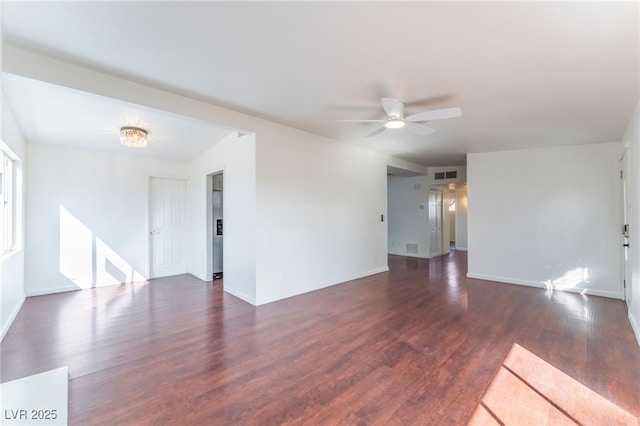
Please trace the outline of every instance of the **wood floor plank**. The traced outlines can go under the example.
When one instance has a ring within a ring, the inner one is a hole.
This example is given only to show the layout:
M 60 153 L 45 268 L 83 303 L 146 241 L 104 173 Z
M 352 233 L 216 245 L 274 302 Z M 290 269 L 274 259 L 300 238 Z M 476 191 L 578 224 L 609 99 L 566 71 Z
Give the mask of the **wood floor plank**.
M 72 425 L 152 424 L 285 425 L 367 424 L 371 425 L 442 424 L 466 424 L 472 417 L 480 424 L 498 424 L 488 410 L 478 405 L 513 345 L 517 343 L 635 417 L 640 415 L 640 351 L 620 301 L 592 296 L 557 292 L 466 278 L 466 252 L 455 252 L 432 260 L 389 256 L 389 271 L 255 308 L 222 291 L 221 281 L 203 282 L 188 274 L 138 283 L 28 298 L 0 347 L 0 375 L 3 382 L 63 366 L 69 368 L 69 420 Z M 546 406 L 541 418 L 554 419 L 554 411 Z

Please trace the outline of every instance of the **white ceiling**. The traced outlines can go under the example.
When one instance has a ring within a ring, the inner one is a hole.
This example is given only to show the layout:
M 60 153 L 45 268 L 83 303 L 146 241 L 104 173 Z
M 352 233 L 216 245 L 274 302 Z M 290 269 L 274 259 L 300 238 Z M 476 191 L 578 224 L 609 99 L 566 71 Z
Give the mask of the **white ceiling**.
M 205 122 L 134 105 L 9 74 L 4 74 L 3 79 L 3 89 L 27 141 L 62 145 L 79 148 L 184 161 L 190 161 L 230 133 L 230 131 Z M 148 130 L 148 145 L 144 148 L 130 148 L 119 143 L 119 129 L 124 126 L 140 127 Z
M 465 153 L 548 146 L 620 141 L 640 93 L 640 15 L 638 2 L 161 2 L 2 2 L 3 30 L 5 41 L 127 78 L 313 132 L 428 165 L 465 164 Z M 436 99 L 430 103 L 407 109 L 411 112 L 460 106 L 464 117 L 429 123 L 436 131 L 428 136 L 414 136 L 404 130 L 387 131 L 374 138 L 363 138 L 376 127 L 334 121 L 338 119 L 382 117 L 378 99 L 383 95 L 406 101 Z

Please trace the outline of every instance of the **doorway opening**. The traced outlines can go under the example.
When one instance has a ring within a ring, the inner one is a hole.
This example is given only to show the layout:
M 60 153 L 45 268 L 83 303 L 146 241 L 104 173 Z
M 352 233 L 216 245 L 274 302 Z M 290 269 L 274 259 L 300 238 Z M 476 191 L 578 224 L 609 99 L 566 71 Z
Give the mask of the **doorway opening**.
M 429 257 L 432 257 L 442 255 L 445 251 L 443 247 L 443 190 L 432 187 L 429 192 L 429 218 L 430 240 L 430 253 Z
M 448 220 L 448 226 L 450 250 L 463 251 L 467 251 L 467 183 L 453 183 L 448 186 L 448 201 L 445 207 Z
M 629 150 L 626 148 L 620 160 L 620 169 L 622 200 L 622 225 L 621 229 L 622 233 L 622 274 L 623 296 L 628 309 L 631 302 L 631 286 L 630 241 L 629 223 L 632 209 L 632 194 L 631 194 L 628 181 L 630 168 L 629 163 Z
M 213 280 L 220 280 L 223 278 L 224 266 L 224 186 L 223 171 L 207 175 L 207 237 L 208 242 L 207 246 L 208 250 L 207 263 L 208 275 Z
M 449 230 L 449 250 L 456 250 L 456 197 L 455 184 L 450 184 L 448 188 L 448 197 L 447 202 L 445 207 L 446 213 L 444 213 L 448 216 Z
M 444 254 L 450 253 L 451 250 L 460 251 L 467 251 L 467 187 L 466 183 L 450 183 L 443 185 L 434 185 L 430 186 L 429 197 L 429 221 L 430 257 L 438 256 Z

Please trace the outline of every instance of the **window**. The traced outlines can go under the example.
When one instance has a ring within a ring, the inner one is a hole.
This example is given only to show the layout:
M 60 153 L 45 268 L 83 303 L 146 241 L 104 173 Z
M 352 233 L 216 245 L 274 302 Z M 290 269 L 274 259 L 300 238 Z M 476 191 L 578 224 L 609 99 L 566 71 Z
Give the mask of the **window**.
M 16 197 L 17 193 L 16 182 L 16 160 L 13 159 L 8 150 L 0 149 L 0 223 L 2 232 L 0 235 L 0 255 L 10 252 L 16 248 L 17 234 L 17 214 Z

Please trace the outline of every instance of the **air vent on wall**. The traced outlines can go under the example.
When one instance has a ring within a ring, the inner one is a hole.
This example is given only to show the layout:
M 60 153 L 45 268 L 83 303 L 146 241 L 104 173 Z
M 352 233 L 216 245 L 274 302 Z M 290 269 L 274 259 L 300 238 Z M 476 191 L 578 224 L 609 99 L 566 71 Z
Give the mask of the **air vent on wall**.
M 436 172 L 434 175 L 434 179 L 437 180 L 452 179 L 456 179 L 457 177 L 457 171 L 448 171 L 446 172 Z
M 406 246 L 406 250 L 407 254 L 417 254 L 418 252 L 418 246 L 417 244 L 413 244 L 407 243 Z

